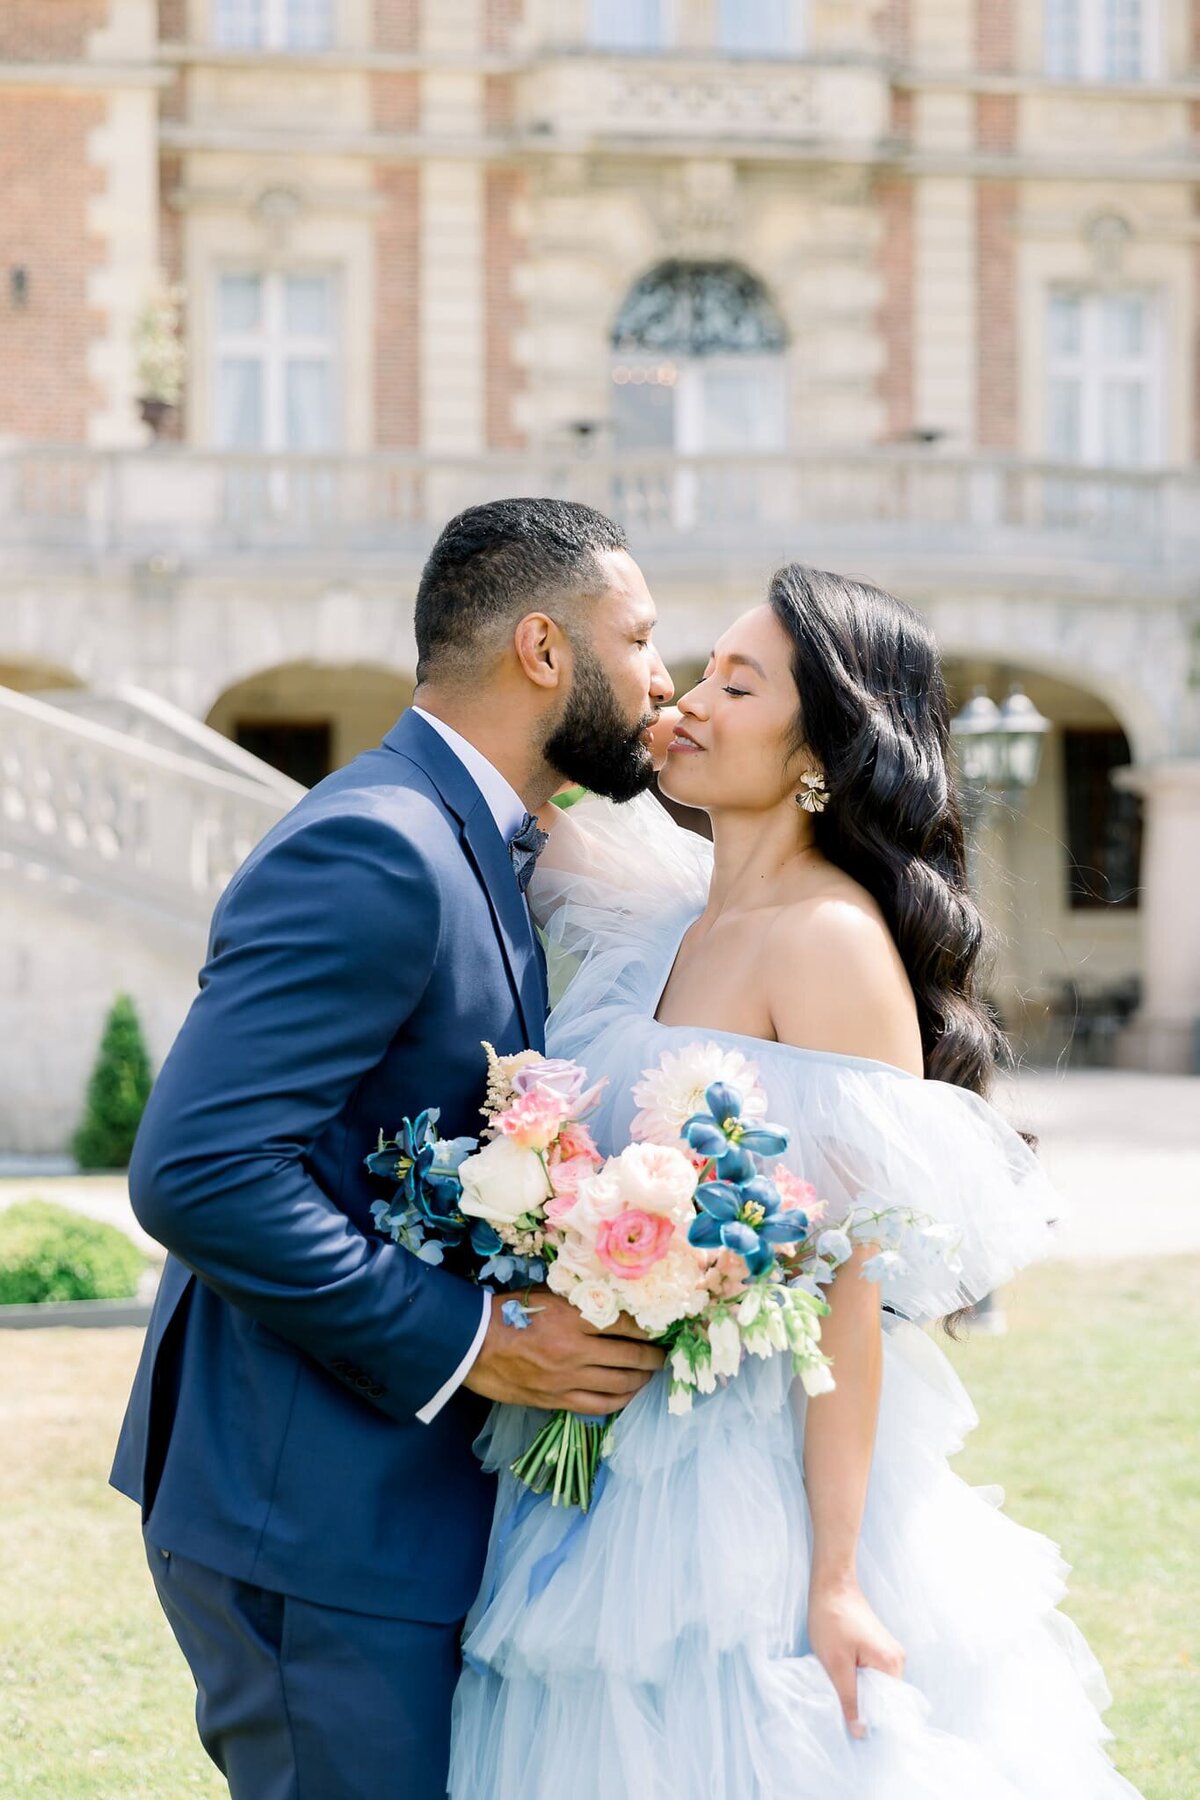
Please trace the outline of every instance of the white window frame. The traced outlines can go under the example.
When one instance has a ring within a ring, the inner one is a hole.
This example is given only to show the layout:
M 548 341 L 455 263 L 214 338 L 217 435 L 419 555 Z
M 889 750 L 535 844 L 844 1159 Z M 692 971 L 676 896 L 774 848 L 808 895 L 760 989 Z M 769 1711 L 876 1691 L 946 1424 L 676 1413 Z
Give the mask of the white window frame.
M 639 54 L 655 54 L 672 47 L 675 41 L 674 0 L 587 0 L 586 37 L 588 47 L 602 53 L 634 55 Z M 657 33 L 645 35 L 629 33 L 628 37 L 605 29 L 605 17 L 614 18 L 620 12 L 631 14 L 639 8 L 648 11 L 653 8 L 658 14 Z
M 259 360 L 263 370 L 262 443 L 246 450 L 286 455 L 293 447 L 287 443 L 287 368 L 290 361 L 304 357 L 327 360 L 330 367 L 330 442 L 313 454 L 335 453 L 344 439 L 344 369 L 341 324 L 342 307 L 338 271 L 327 267 L 298 266 L 281 269 L 266 269 L 241 263 L 221 265 L 214 274 L 213 382 L 214 436 L 220 399 L 220 364 L 227 355 Z M 288 332 L 286 317 L 286 283 L 289 277 L 321 278 L 329 283 L 330 327 L 327 337 Z M 262 281 L 262 318 L 257 328 L 241 332 L 226 331 L 221 324 L 220 288 L 224 278 L 253 277 Z M 241 446 L 222 446 L 230 454 L 237 454 Z
M 327 15 L 327 28 L 322 43 L 298 42 L 291 13 L 292 0 L 210 0 L 212 39 L 218 47 L 237 49 L 307 51 L 314 53 L 335 47 L 338 39 L 338 20 L 339 0 L 315 0 L 316 4 L 323 4 Z M 234 22 L 240 14 L 248 22 L 257 21 L 253 28 L 240 32 L 234 28 Z M 310 6 L 314 0 L 305 0 Z
M 1137 0 L 1140 10 L 1140 58 L 1138 71 L 1131 75 L 1114 69 L 1109 42 L 1114 10 L 1128 0 L 1043 0 L 1043 44 L 1045 73 L 1053 79 L 1089 83 L 1138 84 L 1156 79 L 1161 72 L 1161 0 Z M 1072 54 L 1062 54 L 1068 46 Z
M 1164 460 L 1165 337 L 1162 294 L 1152 288 L 1090 289 L 1066 283 L 1053 285 L 1047 292 L 1045 381 L 1048 425 L 1051 384 L 1057 380 L 1078 382 L 1080 416 L 1078 462 L 1089 466 L 1136 469 L 1156 466 Z M 1104 451 L 1104 404 L 1106 383 L 1120 378 L 1141 380 L 1147 396 L 1142 445 L 1138 460 L 1116 464 Z M 1108 300 L 1138 299 L 1145 305 L 1146 347 L 1140 357 L 1114 358 L 1104 350 L 1104 305 Z M 1067 296 L 1081 302 L 1080 348 L 1076 353 L 1054 353 L 1050 340 L 1050 312 L 1056 300 Z
M 731 36 L 727 29 L 727 14 L 745 14 L 747 0 L 714 0 L 715 12 L 714 17 L 715 45 L 718 50 L 732 56 L 766 59 L 777 56 L 797 56 L 804 52 L 807 40 L 808 8 L 807 0 L 784 0 L 785 21 L 782 41 L 767 45 L 743 44 L 729 41 Z

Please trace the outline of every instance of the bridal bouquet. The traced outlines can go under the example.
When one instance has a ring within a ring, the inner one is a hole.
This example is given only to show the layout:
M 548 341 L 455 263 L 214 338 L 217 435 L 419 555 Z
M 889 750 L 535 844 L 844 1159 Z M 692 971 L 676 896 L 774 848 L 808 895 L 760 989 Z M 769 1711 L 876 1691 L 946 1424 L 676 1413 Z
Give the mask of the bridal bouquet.
M 486 1043 L 489 1071 L 483 1138 L 439 1139 L 436 1109 L 423 1113 L 366 1159 L 371 1172 L 397 1183 L 393 1197 L 372 1207 L 377 1226 L 424 1261 L 460 1258 L 479 1281 L 512 1296 L 501 1305 L 505 1323 L 526 1328 L 532 1311 L 530 1289 L 544 1283 L 600 1330 L 627 1315 L 668 1354 L 670 1412 L 680 1414 L 738 1373 L 745 1356 L 787 1355 L 810 1396 L 834 1388 L 829 1359 L 820 1350 L 820 1318 L 830 1310 L 820 1291 L 860 1238 L 884 1243 L 862 1272 L 878 1280 L 896 1259 L 899 1233 L 925 1230 L 917 1216 L 863 1203 L 833 1230 L 817 1230 L 824 1210 L 813 1188 L 779 1164 L 790 1134 L 767 1120 L 768 1103 L 754 1065 L 740 1053 L 709 1043 L 666 1054 L 632 1091 L 639 1109 L 621 1153 L 602 1158 L 584 1121 L 601 1090 L 579 1066 L 530 1051 L 502 1058 Z M 563 1411 L 551 1416 L 512 1470 L 535 1493 L 551 1492 L 553 1503 L 589 1508 L 612 1425 Z M 950 1253 L 929 1224 L 925 1248 L 931 1255 Z

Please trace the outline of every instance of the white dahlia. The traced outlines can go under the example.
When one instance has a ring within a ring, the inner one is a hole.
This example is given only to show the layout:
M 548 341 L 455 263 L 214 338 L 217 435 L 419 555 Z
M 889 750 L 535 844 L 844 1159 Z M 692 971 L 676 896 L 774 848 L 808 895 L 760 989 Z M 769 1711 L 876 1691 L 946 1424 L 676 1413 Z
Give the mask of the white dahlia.
M 711 1041 L 706 1044 L 692 1043 L 677 1051 L 666 1051 L 655 1068 L 645 1071 L 633 1090 L 633 1098 L 640 1110 L 633 1121 L 630 1134 L 641 1141 L 664 1145 L 678 1145 L 685 1122 L 694 1114 L 705 1110 L 705 1092 L 712 1083 L 722 1081 L 736 1088 L 742 1096 L 742 1118 L 747 1122 L 766 1119 L 767 1097 L 760 1083 L 758 1067 L 737 1049 L 724 1049 Z

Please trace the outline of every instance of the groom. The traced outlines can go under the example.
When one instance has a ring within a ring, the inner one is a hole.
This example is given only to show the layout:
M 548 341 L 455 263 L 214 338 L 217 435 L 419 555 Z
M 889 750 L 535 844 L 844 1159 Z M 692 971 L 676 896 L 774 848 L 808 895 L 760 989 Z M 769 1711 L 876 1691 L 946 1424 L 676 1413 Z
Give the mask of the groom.
M 249 855 L 218 905 L 198 994 L 151 1096 L 129 1171 L 137 1219 L 170 1250 L 118 1447 L 112 1483 L 141 1505 L 148 1557 L 161 1602 L 196 1680 L 198 1732 L 237 1800 L 434 1800 L 443 1794 L 460 1624 L 479 1584 L 494 1492 L 470 1448 L 492 1400 L 597 1414 L 622 1408 L 662 1361 L 648 1344 L 593 1329 L 552 1294 L 523 1332 L 506 1326 L 479 1288 L 379 1237 L 370 1203 L 383 1196 L 362 1167 L 380 1132 L 435 1103 L 443 1135 L 476 1134 L 484 1092 L 483 1038 L 505 1052 L 544 1046 L 545 968 L 523 895 L 538 843 L 531 817 L 567 778 L 620 800 L 648 786 L 652 766 L 643 735 L 673 690 L 653 644 L 654 604 L 618 526 L 585 506 L 517 498 L 470 509 L 445 527 L 422 574 L 416 605 L 416 703 L 377 747 L 318 785 Z

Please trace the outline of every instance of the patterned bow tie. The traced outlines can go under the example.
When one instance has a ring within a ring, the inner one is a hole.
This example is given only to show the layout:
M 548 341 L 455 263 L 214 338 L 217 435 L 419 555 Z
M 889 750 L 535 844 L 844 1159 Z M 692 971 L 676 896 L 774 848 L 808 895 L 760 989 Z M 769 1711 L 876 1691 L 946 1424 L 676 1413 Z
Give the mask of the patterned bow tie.
M 522 894 L 526 891 L 539 855 L 549 840 L 549 834 L 539 828 L 534 814 L 526 813 L 521 825 L 509 842 L 509 850 L 518 886 Z

